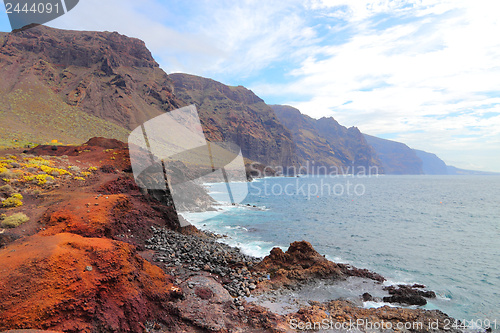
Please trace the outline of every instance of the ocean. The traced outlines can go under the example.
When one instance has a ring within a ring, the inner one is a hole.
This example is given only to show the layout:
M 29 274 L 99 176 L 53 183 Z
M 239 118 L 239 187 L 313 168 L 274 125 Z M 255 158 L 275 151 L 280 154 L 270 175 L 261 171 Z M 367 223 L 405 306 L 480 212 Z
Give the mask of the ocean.
M 346 176 L 303 176 L 298 178 L 265 178 L 249 183 L 249 193 L 244 202 L 236 206 L 221 205 L 218 212 L 190 213 L 184 215 L 194 226 L 229 236 L 223 241 L 231 245 L 240 247 L 247 254 L 263 257 L 274 247 L 287 248 L 292 241 L 307 240 L 317 251 L 333 261 L 347 263 L 379 273 L 388 279 L 388 283 L 419 283 L 436 292 L 439 297 L 427 301 L 426 309 L 438 309 L 459 320 L 474 321 L 480 328 L 490 321 L 492 326 L 500 327 L 500 176 L 374 176 L 368 177 Z M 214 199 L 226 189 L 226 184 L 206 184 Z M 327 299 L 339 296 L 338 289 L 322 290 Z

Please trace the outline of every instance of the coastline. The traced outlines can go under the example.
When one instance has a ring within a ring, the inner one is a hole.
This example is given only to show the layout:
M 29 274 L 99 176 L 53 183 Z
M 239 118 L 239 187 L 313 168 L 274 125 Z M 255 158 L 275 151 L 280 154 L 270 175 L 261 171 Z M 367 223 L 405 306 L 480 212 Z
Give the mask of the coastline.
M 203 231 L 200 235 L 183 235 L 170 230 L 153 228 L 153 237 L 147 241 L 146 249 L 154 252 L 152 260 L 168 274 L 174 276 L 176 283 L 184 290 L 192 290 L 202 285 L 210 289 L 220 285 L 225 291 L 218 291 L 230 296 L 231 308 L 237 311 L 250 311 L 261 318 L 273 318 L 279 322 L 272 327 L 266 327 L 264 331 L 272 331 L 280 327 L 292 327 L 293 322 L 331 321 L 340 325 L 355 319 L 368 325 L 385 322 L 385 329 L 408 323 L 415 325 L 422 323 L 422 328 L 415 331 L 438 331 L 459 332 L 464 330 L 446 330 L 448 322 L 453 323 L 454 319 L 437 310 L 422 310 L 413 306 L 387 302 L 377 307 L 383 297 L 390 297 L 391 293 L 384 283 L 385 278 L 373 272 L 348 265 L 338 264 L 329 261 L 315 251 L 310 244 L 304 241 L 292 243 L 286 253 L 278 248 L 273 249 L 270 255 L 261 260 L 242 254 L 239 249 L 218 242 L 223 236 Z M 322 295 L 322 289 L 334 286 L 337 290 L 352 291 L 349 297 L 328 298 L 318 299 L 317 295 Z M 394 286 L 411 292 L 405 295 L 404 300 L 411 300 L 421 292 L 430 293 L 422 285 L 408 286 Z M 196 297 L 183 299 L 182 312 L 196 304 Z M 216 320 L 204 309 L 204 326 Z M 376 297 L 370 294 L 375 288 L 379 291 Z M 311 290 L 316 291 L 316 298 L 311 297 Z M 433 323 L 437 323 L 435 328 L 430 328 Z M 343 316 L 333 315 L 341 312 Z
M 435 293 L 436 295 L 425 306 L 407 305 L 401 304 L 397 302 L 393 303 L 383 301 L 381 296 L 375 300 L 370 300 L 366 302 L 359 302 L 359 296 L 363 293 L 360 293 L 357 298 L 350 295 L 349 301 L 353 302 L 358 306 L 365 308 L 380 308 L 385 306 L 392 307 L 397 307 L 409 309 L 439 310 L 439 304 L 451 300 L 444 295 Z M 276 303 L 279 303 L 279 298 L 272 294 L 271 296 L 262 298 L 252 299 L 259 304 L 268 303 L 272 308 L 276 308 Z M 403 285 L 420 285 L 421 282 L 417 279 L 413 279 L 409 281 L 401 282 L 394 282 L 400 279 L 393 279 L 393 281 L 385 281 L 383 287 Z M 229 241 L 231 237 L 225 237 L 220 240 L 227 244 L 239 247 L 244 253 L 247 244 L 244 244 L 244 239 L 237 239 Z M 213 228 L 214 224 L 206 223 L 194 223 L 199 229 L 222 233 L 221 228 Z M 327 288 L 323 288 L 323 292 L 334 298 L 340 297 L 345 300 L 349 297 L 343 296 L 336 296 L 335 287 L 327 286 Z M 300 302 L 296 300 L 291 300 L 292 303 L 300 303 L 303 305 L 309 303 L 309 301 L 318 301 L 313 299 L 306 299 L 308 292 L 302 291 L 306 296 L 298 294 L 296 298 L 302 298 Z M 228 210 L 237 208 L 246 209 L 252 209 L 252 204 L 241 204 L 236 207 L 227 206 Z M 326 256 L 326 258 L 338 263 L 345 262 L 339 258 L 333 258 Z M 205 187 L 210 193 L 210 189 L 217 185 L 217 183 L 210 183 Z M 256 181 L 264 181 L 267 179 L 276 179 L 276 177 L 266 177 L 263 179 L 259 179 Z M 274 304 L 269 304 L 269 298 L 274 299 Z M 290 302 L 287 303 L 284 307 L 290 307 Z M 286 250 L 286 247 L 280 246 L 281 250 Z M 482 329 L 480 325 L 474 329 Z M 312 288 L 318 289 L 318 286 L 312 286 Z M 348 289 L 353 286 L 343 286 Z M 433 299 L 439 300 L 436 304 Z M 243 225 L 238 228 L 245 229 Z M 259 257 L 267 255 L 267 252 Z M 280 177 L 283 178 L 290 178 L 288 177 Z M 231 228 L 235 228 L 233 225 Z M 328 288 L 333 290 L 328 290 Z
M 52 182 L 40 185 L 16 181 L 10 183 L 15 190 L 23 194 L 23 206 L 5 212 L 25 211 L 31 219 L 21 227 L 8 230 L 1 238 L 5 241 L 0 250 L 0 329 L 47 329 L 62 332 L 118 331 L 123 332 L 287 332 L 314 329 L 320 331 L 326 326 L 316 327 L 316 323 L 328 324 L 328 331 L 372 331 L 368 325 L 379 327 L 374 331 L 404 331 L 407 325 L 422 324 L 413 331 L 442 332 L 456 321 L 441 311 L 395 307 L 396 303 L 421 301 L 433 296 L 423 286 L 415 285 L 385 289 L 385 278 L 375 272 L 328 260 L 305 241 L 294 242 L 286 249 L 275 247 L 262 259 L 246 255 L 240 250 L 222 243 L 223 236 L 201 231 L 193 226 L 181 227 L 174 209 L 160 196 L 141 192 L 128 172 L 129 163 L 126 149 L 118 146 L 109 147 L 109 142 L 97 140 L 83 147 L 61 147 L 54 152 L 49 145 L 14 157 L 20 162 L 9 162 L 9 168 L 21 173 L 34 161 L 40 161 L 53 167 L 71 169 L 75 175 L 55 178 Z M 380 301 L 393 304 L 375 308 L 366 305 L 374 305 Z M 333 293 L 347 290 L 352 292 L 334 297 Z M 77 171 L 89 178 L 75 179 Z M 447 332 L 464 331 L 458 328 Z M 333 287 L 330 294 L 323 293 Z

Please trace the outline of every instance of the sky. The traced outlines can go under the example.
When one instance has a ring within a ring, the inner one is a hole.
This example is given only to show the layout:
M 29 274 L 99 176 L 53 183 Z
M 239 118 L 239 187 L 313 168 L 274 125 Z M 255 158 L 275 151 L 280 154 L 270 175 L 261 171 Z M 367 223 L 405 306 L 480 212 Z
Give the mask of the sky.
M 208 77 L 230 85 L 244 85 L 270 104 L 292 105 L 313 118 L 333 117 L 344 126 L 356 126 L 364 133 L 406 143 L 410 147 L 435 153 L 449 165 L 467 169 L 500 172 L 500 14 L 500 2 L 481 0 L 263 0 L 191 0 L 80 0 L 79 5 L 67 14 L 46 25 L 61 29 L 112 31 L 144 40 L 158 62 L 167 73 L 182 72 Z M 0 31 L 11 31 L 6 14 L 0 12 Z

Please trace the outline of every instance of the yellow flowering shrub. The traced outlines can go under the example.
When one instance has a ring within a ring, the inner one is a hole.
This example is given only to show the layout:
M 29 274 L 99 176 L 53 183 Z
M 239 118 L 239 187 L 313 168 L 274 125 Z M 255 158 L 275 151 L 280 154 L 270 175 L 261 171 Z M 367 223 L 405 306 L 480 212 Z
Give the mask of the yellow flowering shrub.
M 38 182 L 38 185 L 43 185 L 47 183 L 47 181 L 50 181 L 54 180 L 54 177 L 51 176 L 46 174 L 41 174 L 43 175 L 36 175 L 35 178 Z
M 7 217 L 5 217 L 1 223 L 1 226 L 5 228 L 14 228 L 20 226 L 20 225 L 29 221 L 29 217 L 23 213 L 18 213 Z
M 24 181 L 26 182 L 30 182 L 34 180 L 35 178 L 35 176 L 33 175 L 25 175 L 23 178 Z
M 57 173 L 60 175 L 66 175 L 66 174 L 70 175 L 72 174 L 68 171 L 64 169 L 62 169 L 46 166 L 45 167 L 44 165 L 40 167 L 41 170 L 47 174 L 52 174 Z
M 23 196 L 20 194 L 13 194 L 13 195 L 2 202 L 3 207 L 10 208 L 18 207 L 23 205 L 22 198 L 23 200 Z

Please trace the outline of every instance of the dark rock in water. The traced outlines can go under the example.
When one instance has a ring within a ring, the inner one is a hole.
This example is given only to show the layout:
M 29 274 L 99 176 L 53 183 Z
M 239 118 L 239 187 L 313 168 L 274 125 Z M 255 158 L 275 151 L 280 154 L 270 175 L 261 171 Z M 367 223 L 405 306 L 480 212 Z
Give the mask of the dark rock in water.
M 426 298 L 435 298 L 436 296 L 435 292 L 431 291 L 419 290 L 426 287 L 425 286 L 416 284 L 412 286 L 407 285 L 389 286 L 384 288 L 384 290 L 388 291 L 391 296 L 382 298 L 384 302 L 395 303 L 407 304 L 412 305 L 418 305 L 422 306 L 427 304 Z
M 415 284 L 411 287 L 413 288 L 417 288 L 422 289 L 426 288 L 426 286 L 421 284 Z
M 373 297 L 372 295 L 368 293 L 364 293 L 362 296 L 363 301 L 365 302 L 369 301 L 373 301 Z
M 418 295 L 412 294 L 414 295 L 409 294 L 411 295 L 395 295 L 388 297 L 384 297 L 383 300 L 385 302 L 392 303 L 396 303 L 412 305 L 417 305 L 422 306 L 427 304 L 427 302 L 424 297 Z
M 354 276 L 373 280 L 381 283 L 385 281 L 386 280 L 384 277 L 377 273 L 370 271 L 366 269 L 360 269 L 347 264 L 339 264 L 341 263 L 337 264 L 342 271 L 342 273 L 346 275 L 347 276 Z

